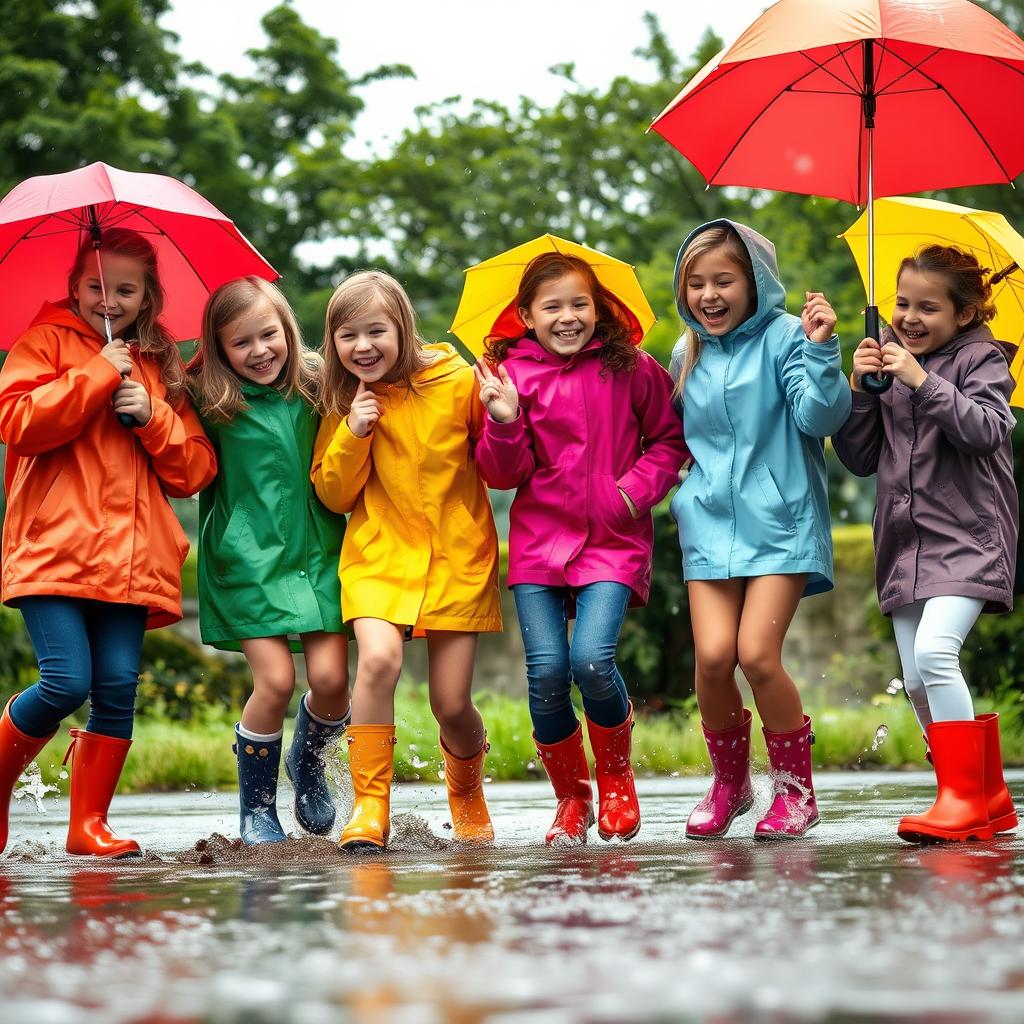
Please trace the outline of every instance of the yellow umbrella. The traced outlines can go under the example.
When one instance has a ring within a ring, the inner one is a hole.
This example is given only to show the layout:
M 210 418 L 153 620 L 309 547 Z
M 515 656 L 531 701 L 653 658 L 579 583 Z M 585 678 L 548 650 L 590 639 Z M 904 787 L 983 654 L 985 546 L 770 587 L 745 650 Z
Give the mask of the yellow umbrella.
M 1024 409 L 1024 268 L 1024 238 L 1013 229 L 1003 215 L 927 199 L 903 197 L 876 199 L 874 205 L 875 268 L 875 291 L 880 311 L 891 322 L 896 297 L 897 271 L 902 260 L 926 244 L 954 245 L 971 253 L 999 279 L 993 286 L 993 298 L 999 312 L 990 325 L 996 338 L 1014 343 L 1019 347 L 1011 365 L 1011 373 L 1016 383 L 1010 403 Z M 842 236 L 850 246 L 867 290 L 867 215 L 866 211 Z
M 503 314 L 516 314 L 510 307 L 517 294 L 524 269 L 539 254 L 553 252 L 580 257 L 592 267 L 599 281 L 636 319 L 639 326 L 639 343 L 657 320 L 631 266 L 590 247 L 546 234 L 467 269 L 462 297 L 450 330 L 477 356 L 483 354 L 485 341 Z

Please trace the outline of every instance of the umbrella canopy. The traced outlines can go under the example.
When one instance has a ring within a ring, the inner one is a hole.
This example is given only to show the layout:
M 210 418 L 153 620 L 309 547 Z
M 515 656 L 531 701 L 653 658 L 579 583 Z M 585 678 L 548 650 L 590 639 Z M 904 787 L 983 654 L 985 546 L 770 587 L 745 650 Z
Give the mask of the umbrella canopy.
M 927 199 L 899 197 L 876 200 L 875 205 L 874 228 L 875 255 L 874 266 L 874 283 L 879 311 L 891 322 L 896 296 L 896 277 L 901 261 L 925 244 L 953 245 L 974 254 L 982 265 L 991 268 L 998 279 L 993 286 L 993 298 L 999 313 L 990 325 L 996 337 L 1019 346 L 1011 368 L 1017 384 L 1010 402 L 1024 409 L 1024 269 L 1024 237 L 1014 230 L 1002 214 Z M 865 212 L 842 236 L 850 247 L 867 290 L 867 216 Z
M 497 330 L 525 333 L 525 328 L 515 308 L 515 300 L 524 269 L 537 256 L 548 251 L 579 257 L 591 266 L 600 284 L 614 296 L 634 320 L 631 325 L 634 344 L 639 345 L 657 319 L 654 314 L 631 265 L 589 247 L 548 234 L 539 237 L 467 269 L 462 297 L 450 330 L 477 356 L 483 354 L 486 338 Z
M 689 82 L 650 126 L 692 161 L 710 184 L 739 185 L 832 197 L 863 205 L 868 201 L 869 139 L 874 136 L 873 195 L 889 195 L 974 184 L 1011 182 L 1024 168 L 1024 133 L 1012 111 L 1024 110 L 1024 43 L 995 17 L 966 0 L 779 0 Z
M 167 300 L 162 320 L 177 340 L 190 340 L 200 335 L 202 310 L 209 292 L 231 279 L 252 274 L 273 281 L 279 276 L 223 213 L 186 185 L 168 176 L 124 171 L 98 162 L 72 172 L 29 178 L 10 191 L 0 203 L 0 292 L 5 298 L 0 310 L 0 349 L 8 349 L 27 328 L 43 300 L 59 301 L 67 295 L 67 276 L 81 243 L 89 238 L 94 217 L 102 229 L 116 227 L 134 230 L 147 237 L 156 251 L 160 278 Z

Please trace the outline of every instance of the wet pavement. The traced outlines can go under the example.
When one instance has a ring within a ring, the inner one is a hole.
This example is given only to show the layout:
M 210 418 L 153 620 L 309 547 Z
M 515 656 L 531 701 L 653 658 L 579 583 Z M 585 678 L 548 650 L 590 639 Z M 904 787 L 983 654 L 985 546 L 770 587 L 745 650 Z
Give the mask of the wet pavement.
M 593 844 L 578 850 L 546 850 L 540 843 L 552 811 L 550 791 L 543 783 L 491 785 L 488 792 L 499 840 L 495 850 L 450 848 L 444 794 L 437 786 L 396 786 L 396 850 L 380 858 L 344 858 L 329 842 L 300 840 L 281 845 L 268 863 L 250 863 L 227 843 L 195 841 L 214 832 L 237 835 L 235 795 L 192 793 L 117 798 L 112 821 L 145 843 L 147 860 L 96 864 L 62 855 L 66 804 L 49 798 L 42 816 L 25 800 L 14 804 L 11 845 L 0 861 L 0 1020 L 5 1024 L 335 1024 L 538 1024 L 690 1021 L 711 1024 L 898 1021 L 956 1023 L 1024 1021 L 1024 844 L 1011 837 L 968 846 L 907 847 L 894 836 L 899 814 L 928 805 L 930 775 L 850 774 L 818 776 L 823 822 L 805 841 L 754 845 L 754 814 L 739 819 L 729 840 L 705 844 L 682 839 L 682 821 L 704 788 L 702 779 L 659 779 L 641 783 L 644 829 L 629 845 Z M 1024 791 L 1024 772 L 1009 776 L 1018 798 Z

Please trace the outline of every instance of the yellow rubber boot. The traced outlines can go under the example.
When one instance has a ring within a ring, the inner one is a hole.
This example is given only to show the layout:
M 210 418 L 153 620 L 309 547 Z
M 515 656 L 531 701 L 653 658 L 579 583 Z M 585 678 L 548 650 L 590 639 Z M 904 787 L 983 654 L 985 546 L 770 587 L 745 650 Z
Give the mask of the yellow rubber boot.
M 395 725 L 391 724 L 349 725 L 346 735 L 349 757 L 349 764 L 354 794 L 354 804 L 352 816 L 342 832 L 338 845 L 347 852 L 366 852 L 385 848 L 389 837 L 390 811 L 390 793 L 394 770 Z
M 443 756 L 449 805 L 452 817 L 454 839 L 459 842 L 485 844 L 494 842 L 494 831 L 486 804 L 482 785 L 484 761 L 489 748 L 485 735 L 484 743 L 476 754 L 469 758 L 461 758 L 452 753 L 441 738 L 440 743 Z

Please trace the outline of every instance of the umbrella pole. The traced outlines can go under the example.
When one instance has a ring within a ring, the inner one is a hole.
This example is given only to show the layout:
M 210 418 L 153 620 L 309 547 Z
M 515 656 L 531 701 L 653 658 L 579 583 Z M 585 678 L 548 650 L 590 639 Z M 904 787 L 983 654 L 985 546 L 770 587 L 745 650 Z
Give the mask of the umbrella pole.
M 864 90 L 862 107 L 867 138 L 867 192 L 868 242 L 868 304 L 865 310 L 865 336 L 880 341 L 879 311 L 875 303 L 874 241 L 874 221 L 873 138 L 876 101 L 874 77 L 873 40 L 869 39 L 864 42 Z M 879 395 L 891 388 L 892 378 L 887 373 L 864 374 L 861 380 L 861 387 L 870 394 Z
M 105 283 L 100 255 L 101 241 L 101 228 L 97 216 L 95 206 L 90 206 L 90 233 L 93 244 L 104 309 L 104 325 L 107 344 L 111 344 L 113 340 L 111 332 Z M 133 428 L 138 425 L 134 416 L 124 413 L 118 413 L 117 417 L 121 425 L 126 428 Z M 125 375 L 121 374 L 123 380 Z

